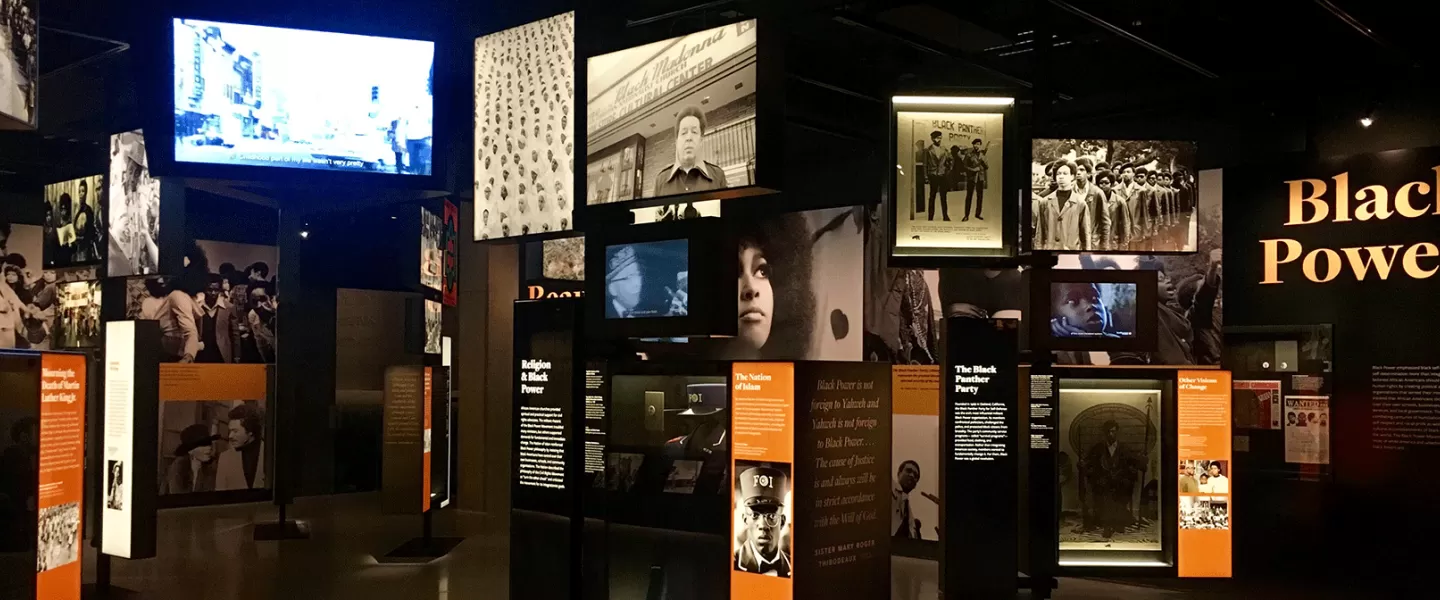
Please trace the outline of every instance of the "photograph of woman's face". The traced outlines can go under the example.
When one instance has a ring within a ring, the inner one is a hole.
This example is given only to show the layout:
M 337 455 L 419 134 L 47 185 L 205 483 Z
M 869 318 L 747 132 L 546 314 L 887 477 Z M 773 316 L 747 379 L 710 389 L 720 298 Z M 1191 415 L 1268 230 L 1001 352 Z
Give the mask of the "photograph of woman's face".
M 762 252 L 756 247 L 749 245 L 742 245 L 739 254 L 739 267 L 738 338 L 751 348 L 756 349 L 762 348 L 770 336 L 774 310 L 774 296 L 770 278 L 770 266 Z

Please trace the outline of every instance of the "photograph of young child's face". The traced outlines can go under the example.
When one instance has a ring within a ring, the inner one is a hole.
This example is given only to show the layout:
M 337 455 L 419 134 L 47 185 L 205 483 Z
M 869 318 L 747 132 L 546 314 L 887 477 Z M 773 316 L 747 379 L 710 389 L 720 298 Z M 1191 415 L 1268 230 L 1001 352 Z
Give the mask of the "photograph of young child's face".
M 1110 321 L 1108 309 L 1102 302 L 1098 285 L 1091 283 L 1056 283 L 1056 289 L 1052 290 L 1052 318 L 1061 320 L 1066 329 L 1074 329 L 1086 333 L 1097 334 L 1105 331 Z

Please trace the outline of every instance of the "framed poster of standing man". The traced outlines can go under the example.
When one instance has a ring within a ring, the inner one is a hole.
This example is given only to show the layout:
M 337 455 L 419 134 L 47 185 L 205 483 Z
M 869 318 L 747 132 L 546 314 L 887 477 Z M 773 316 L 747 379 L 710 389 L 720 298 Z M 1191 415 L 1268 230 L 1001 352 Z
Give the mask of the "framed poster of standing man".
M 897 96 L 892 98 L 894 158 L 896 169 L 891 180 L 892 258 L 931 263 L 936 259 L 955 257 L 1005 257 L 1013 255 L 1014 241 L 1007 236 L 1015 217 L 1013 204 L 1008 197 L 1007 170 L 1013 166 L 1007 156 L 1015 145 L 1010 138 L 1013 97 Z

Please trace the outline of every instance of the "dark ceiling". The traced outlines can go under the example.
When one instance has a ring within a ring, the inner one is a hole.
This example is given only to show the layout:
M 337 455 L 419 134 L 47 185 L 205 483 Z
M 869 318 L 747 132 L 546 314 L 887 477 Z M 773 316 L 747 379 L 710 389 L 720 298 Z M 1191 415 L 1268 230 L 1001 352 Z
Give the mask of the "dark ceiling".
M 782 12 L 789 36 L 786 61 L 791 80 L 792 115 L 865 137 L 883 137 L 884 119 L 872 118 L 895 90 L 956 87 L 1009 89 L 1024 100 L 1023 119 L 1034 135 L 1102 135 L 1199 139 L 1202 143 L 1202 163 L 1223 163 L 1236 153 L 1305 148 L 1327 123 L 1356 120 L 1364 111 L 1430 105 L 1437 65 L 1431 8 L 1362 0 L 1254 0 L 1250 2 L 1140 2 L 1132 0 L 994 0 L 915 2 L 902 1 L 762 0 L 747 1 L 587 0 L 579 2 L 657 36 L 743 15 Z M 128 44 L 145 18 L 208 8 L 198 0 L 41 0 L 41 130 L 35 133 L 0 132 L 0 185 L 14 190 L 88 171 L 107 134 L 135 124 L 137 112 Z M 289 24 L 354 22 L 465 39 L 552 14 L 576 3 L 553 0 L 485 4 L 447 0 L 312 0 L 308 1 L 252 0 L 235 9 L 252 13 L 251 20 Z M 1051 46 L 1037 43 L 1048 34 Z

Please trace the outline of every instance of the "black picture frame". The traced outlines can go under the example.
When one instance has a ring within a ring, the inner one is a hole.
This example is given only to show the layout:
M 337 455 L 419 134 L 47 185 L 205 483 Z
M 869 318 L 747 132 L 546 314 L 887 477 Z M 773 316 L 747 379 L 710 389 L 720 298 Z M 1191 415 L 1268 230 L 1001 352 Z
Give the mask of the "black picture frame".
M 999 114 L 1002 118 L 1001 184 L 999 197 L 989 199 L 1002 205 L 1000 248 L 964 248 L 941 246 L 901 246 L 899 236 L 899 209 L 901 202 L 913 202 L 912 197 L 900 198 L 898 171 L 888 172 L 885 189 L 888 221 L 889 265 L 895 268 L 941 268 L 1003 263 L 1017 256 L 1020 246 L 1017 234 L 1020 215 L 1016 187 L 1021 178 L 1018 171 L 1020 162 L 1027 155 L 1019 149 L 1021 139 L 1014 105 L 1021 100 L 1014 94 L 989 91 L 972 93 L 952 89 L 941 91 L 909 90 L 897 93 L 889 100 L 887 156 L 892 169 L 903 168 L 913 162 L 913 157 L 900 156 L 898 121 L 901 112 L 920 112 L 964 114 Z M 999 103 L 1003 99 L 1008 99 L 1009 103 Z
M 1158 343 L 1158 277 L 1156 271 L 1082 270 L 1036 269 L 1031 272 L 1030 323 L 1031 349 L 1037 351 L 1116 351 L 1151 352 L 1156 350 Z M 1135 284 L 1137 292 L 1135 316 L 1136 324 L 1134 335 L 1128 338 L 1063 338 L 1052 335 L 1049 324 L 1051 297 L 1053 286 L 1060 283 Z
M 735 336 L 738 326 L 735 313 L 737 264 L 733 258 L 735 245 L 729 232 L 720 219 L 709 218 L 651 224 L 592 232 L 586 236 L 586 280 L 585 284 L 587 336 L 597 339 L 717 337 Z M 606 313 L 606 249 L 612 246 L 683 239 L 688 241 L 688 314 L 681 316 L 634 318 L 607 318 Z
M 453 41 L 444 32 L 409 29 L 382 21 L 386 25 L 362 27 L 340 17 L 315 18 L 297 22 L 261 21 L 243 8 L 208 7 L 203 9 L 168 10 L 145 20 L 142 33 L 134 46 L 137 61 L 156 68 L 144 69 L 137 82 L 141 111 L 139 128 L 146 132 L 149 166 L 152 176 L 182 179 L 198 179 L 237 183 L 249 186 L 315 190 L 331 187 L 400 190 L 449 190 L 449 164 L 456 128 L 455 109 L 441 93 L 432 93 L 432 116 L 431 173 L 427 175 L 407 175 L 269 166 L 235 165 L 178 161 L 175 155 L 174 80 L 174 19 L 196 19 L 230 24 L 324 32 L 429 42 L 434 45 L 432 89 L 436 91 L 455 88 L 450 63 L 456 57 L 446 54 Z
M 576 61 L 577 81 L 588 81 L 590 59 L 653 43 L 678 40 L 688 35 L 754 21 L 756 29 L 756 49 L 754 155 L 748 168 L 754 183 L 722 189 L 644 198 L 623 202 L 590 205 L 584 166 L 577 163 L 575 171 L 576 198 L 575 215 L 577 227 L 583 230 L 590 223 L 630 223 L 630 210 L 665 205 L 713 200 L 733 201 L 744 198 L 754 198 L 779 192 L 784 186 L 785 92 L 784 25 L 779 18 L 769 18 L 770 9 L 759 9 L 754 13 L 721 22 L 675 29 L 672 22 L 648 23 L 632 26 L 596 10 L 583 8 L 577 9 L 577 19 L 587 23 L 587 28 L 577 28 L 577 51 L 589 58 Z M 588 158 L 589 120 L 587 97 L 587 111 L 576 111 L 577 145 L 586 146 Z M 655 173 L 642 173 L 639 177 L 641 186 L 648 185 Z M 647 154 L 655 152 L 655 148 L 647 148 Z

